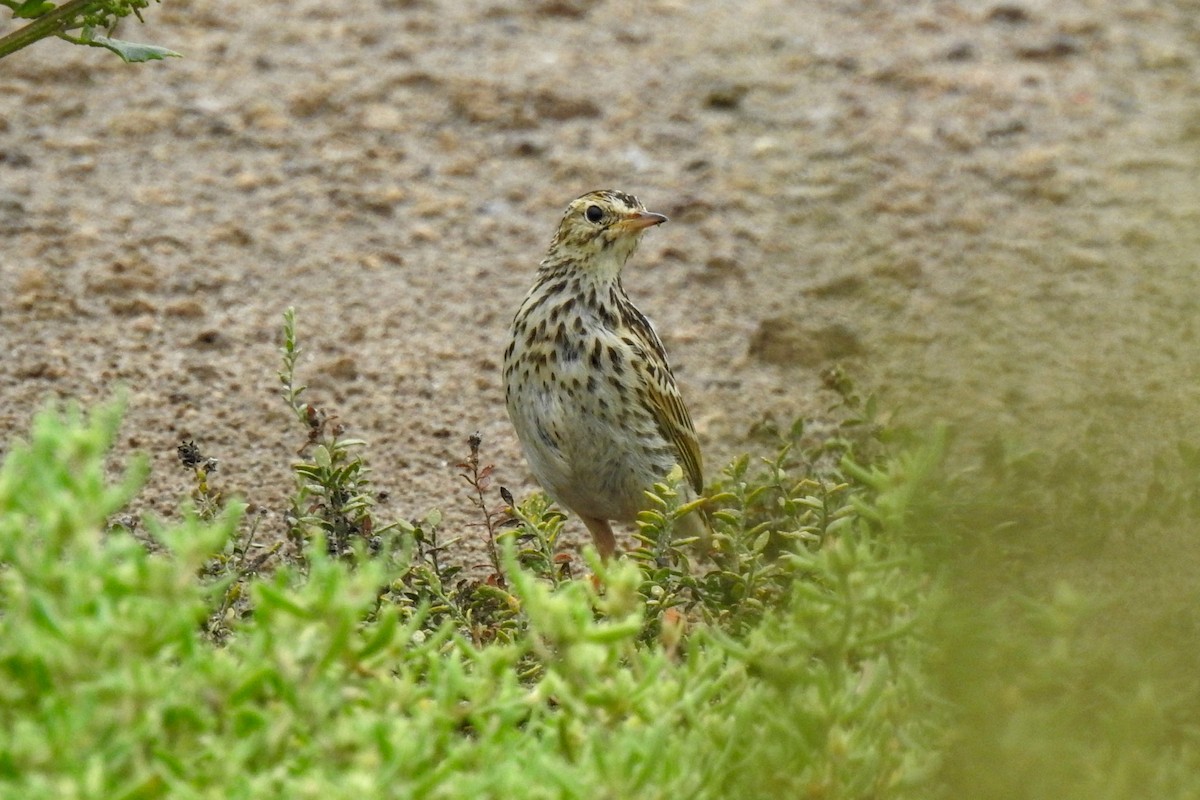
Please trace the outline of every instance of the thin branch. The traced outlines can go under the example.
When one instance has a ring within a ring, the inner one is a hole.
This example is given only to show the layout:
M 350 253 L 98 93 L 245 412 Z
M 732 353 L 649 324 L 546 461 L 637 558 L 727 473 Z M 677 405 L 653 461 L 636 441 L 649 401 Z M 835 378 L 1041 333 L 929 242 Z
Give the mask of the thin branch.
M 77 20 L 91 6 L 98 5 L 97 0 L 71 0 L 67 3 L 35 19 L 26 25 L 0 39 L 0 59 L 44 38 L 62 33 L 77 26 Z

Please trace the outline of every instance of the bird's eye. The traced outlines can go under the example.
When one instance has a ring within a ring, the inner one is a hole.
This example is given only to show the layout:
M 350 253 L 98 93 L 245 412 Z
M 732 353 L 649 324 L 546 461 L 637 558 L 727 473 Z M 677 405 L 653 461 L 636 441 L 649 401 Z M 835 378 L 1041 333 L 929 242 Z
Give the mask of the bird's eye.
M 590 205 L 585 212 L 585 216 L 588 221 L 596 224 L 602 220 L 604 215 L 602 209 L 596 205 Z

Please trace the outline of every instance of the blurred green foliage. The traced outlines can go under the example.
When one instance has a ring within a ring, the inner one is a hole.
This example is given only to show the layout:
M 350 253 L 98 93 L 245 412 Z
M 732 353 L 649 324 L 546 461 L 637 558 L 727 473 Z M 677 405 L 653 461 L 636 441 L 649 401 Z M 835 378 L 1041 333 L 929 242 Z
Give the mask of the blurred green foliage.
M 942 467 L 933 496 L 913 524 L 913 534 L 937 540 L 948 599 L 934 626 L 931 677 L 955 712 L 938 779 L 944 798 L 1098 799 L 1200 797 L 1200 685 L 1195 678 L 1200 652 L 1200 551 L 1195 544 L 1200 528 L 1200 467 L 1194 446 L 1165 443 L 1146 474 L 1136 474 L 1120 460 L 1049 437 L 1033 446 L 1012 438 L 987 441 L 974 455 Z

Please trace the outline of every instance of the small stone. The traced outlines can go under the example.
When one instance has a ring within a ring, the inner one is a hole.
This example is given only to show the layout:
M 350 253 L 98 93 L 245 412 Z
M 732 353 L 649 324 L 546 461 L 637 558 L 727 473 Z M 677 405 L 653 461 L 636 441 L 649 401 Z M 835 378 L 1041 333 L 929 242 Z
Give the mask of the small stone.
M 853 274 L 838 277 L 823 284 L 808 289 L 806 294 L 815 297 L 842 297 L 858 295 L 863 289 L 866 283 L 861 276 Z
M 384 103 L 373 103 L 364 108 L 361 117 L 362 126 L 369 130 L 398 131 L 404 129 L 405 121 L 404 115 L 400 109 L 393 105 Z
M 578 0 L 544 0 L 535 7 L 539 16 L 555 16 L 567 18 L 580 18 L 586 15 L 592 4 Z
M 1067 266 L 1072 269 L 1088 271 L 1096 270 L 1104 267 L 1107 263 L 1105 256 L 1096 250 L 1080 247 L 1071 247 L 1066 250 L 1064 254 Z
M 1029 22 L 1031 18 L 1029 12 L 1023 7 L 1015 3 L 1003 3 L 997 5 L 990 10 L 987 15 L 987 20 L 993 22 L 1001 22 L 1011 24 L 1021 24 Z
M 1061 157 L 1061 149 L 1057 146 L 1036 146 L 1025 149 L 1012 160 L 1008 170 L 1010 175 L 1028 180 L 1032 179 L 1047 178 L 1054 176 L 1058 171 L 1057 163 Z
M 112 117 L 107 125 L 110 133 L 123 136 L 138 136 L 157 131 L 172 129 L 178 122 L 181 115 L 179 109 L 164 105 L 159 107 L 140 109 L 127 109 Z
M 26 168 L 31 166 L 33 162 L 31 157 L 23 152 L 15 150 L 4 150 L 0 152 L 0 164 L 14 168 Z M 4 130 L 0 128 L 0 133 Z
M 1143 225 L 1138 224 L 1134 224 L 1122 231 L 1119 238 L 1120 242 L 1127 246 L 1144 249 L 1159 243 L 1159 236 L 1151 229 Z
M 592 118 L 601 116 L 600 108 L 591 100 L 583 97 L 571 97 L 543 90 L 534 96 L 533 103 L 536 114 L 539 118 L 561 121 L 576 118 Z
M 522 138 L 512 146 L 511 151 L 515 156 L 526 158 L 531 158 L 540 156 L 546 152 L 547 148 L 546 143 L 529 138 Z
M 55 366 L 44 360 L 19 366 L 14 369 L 13 376 L 21 380 L 42 379 L 52 380 L 62 378 L 66 372 L 59 366 Z
M 978 55 L 977 49 L 973 43 L 969 42 L 959 42 L 954 45 L 946 52 L 944 57 L 947 61 L 958 62 L 972 61 L 976 59 Z
M 188 319 L 196 319 L 204 316 L 205 312 L 202 304 L 193 299 L 184 299 L 171 302 L 163 306 L 163 311 L 166 316 Z
M 414 224 L 410 230 L 410 234 L 411 238 L 414 243 L 427 243 L 439 240 L 438 232 L 430 226 L 422 224 Z
M 109 301 L 108 305 L 110 310 L 114 315 L 123 316 L 153 315 L 155 311 L 155 306 L 144 298 L 138 297 L 130 298 L 115 298 Z
M 348 355 L 344 355 L 324 362 L 318 369 L 326 375 L 339 381 L 353 381 L 359 376 L 359 370 L 356 359 Z
M 332 109 L 330 102 L 332 91 L 329 87 L 321 86 L 308 86 L 303 90 L 295 93 L 288 99 L 288 110 L 293 116 L 305 118 L 314 116 Z
M 1025 132 L 1029 127 L 1024 120 L 1018 119 L 1007 119 L 1000 120 L 988 126 L 984 131 L 984 137 L 990 141 L 1018 135 Z
M 246 126 L 263 131 L 278 131 L 287 129 L 291 124 L 290 119 L 272 104 L 265 101 L 251 102 L 241 112 L 241 118 Z
M 120 296 L 139 291 L 153 291 L 159 288 L 159 275 L 152 265 L 142 260 L 132 260 L 128 262 L 122 261 L 115 261 L 104 270 L 99 270 L 89 274 L 86 279 L 87 288 L 92 294 Z
M 775 137 L 771 136 L 760 136 L 755 139 L 751 145 L 752 152 L 758 156 L 769 155 L 780 151 L 781 147 L 779 140 Z
M 253 236 L 244 228 L 238 225 L 231 223 L 214 229 L 211 240 L 215 243 L 226 244 L 239 247 L 244 247 L 250 245 L 253 241 Z
M 28 267 L 19 274 L 14 288 L 17 294 L 32 294 L 36 295 L 53 294 L 55 288 L 46 272 L 42 268 Z
M 712 109 L 730 111 L 738 109 L 749 90 L 747 86 L 740 84 L 721 83 L 710 88 L 706 94 L 704 101 L 705 107 Z
M 705 262 L 703 271 L 696 278 L 701 282 L 707 284 L 721 283 L 731 278 L 745 279 L 745 274 L 740 264 L 731 256 L 716 255 L 711 257 Z
M 185 366 L 186 371 L 191 378 L 203 384 L 219 383 L 222 378 L 220 371 L 213 364 L 203 363 L 190 363 Z M 194 410 L 189 407 L 188 412 Z
M 207 350 L 214 350 L 225 349 L 229 347 L 230 343 L 227 337 L 220 331 L 216 329 L 208 329 L 198 334 L 192 342 L 190 346 L 196 349 Z
M 182 198 L 179 192 L 171 187 L 159 186 L 140 186 L 133 190 L 133 195 L 139 204 L 146 205 L 169 206 L 176 206 L 181 204 Z
M 1073 37 L 1065 35 L 1056 35 L 1050 39 L 1041 42 L 1019 45 L 1015 49 L 1015 54 L 1020 58 L 1028 60 L 1055 60 L 1078 54 L 1082 49 L 1078 40 Z
M 1171 45 L 1159 43 L 1149 43 L 1141 49 L 1140 60 L 1143 67 L 1152 70 L 1178 69 L 1189 67 L 1193 60 L 1188 51 Z
M 159 327 L 153 312 L 153 306 L 147 303 L 145 305 L 149 307 L 129 323 L 128 328 L 133 332 L 144 335 L 154 332 Z M 144 343 L 136 349 L 145 350 Z
M 951 120 L 938 127 L 937 132 L 938 137 L 957 151 L 962 153 L 969 152 L 980 144 L 980 137 L 974 130 L 963 124 L 961 120 Z
M 238 189 L 244 191 L 252 191 L 261 187 L 264 183 L 264 179 L 260 174 L 253 172 L 245 171 L 237 174 L 233 180 L 233 185 Z
M 536 127 L 543 120 L 561 121 L 578 118 L 601 117 L 601 108 L 586 97 L 561 94 L 545 89 L 529 92 L 513 92 L 500 85 L 473 81 L 459 84 L 451 93 L 451 101 L 456 112 L 474 124 L 487 124 L 509 129 L 527 129 Z
M 961 231 L 970 235 L 978 235 L 984 232 L 988 227 L 991 221 L 988 217 L 980 213 L 965 211 L 947 220 L 951 228 Z

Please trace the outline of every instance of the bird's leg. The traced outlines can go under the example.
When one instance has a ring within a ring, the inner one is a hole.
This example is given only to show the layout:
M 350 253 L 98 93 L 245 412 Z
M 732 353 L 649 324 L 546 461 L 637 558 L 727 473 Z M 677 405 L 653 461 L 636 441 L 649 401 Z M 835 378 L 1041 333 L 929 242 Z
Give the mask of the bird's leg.
M 604 562 L 609 562 L 616 550 L 616 539 L 608 520 L 586 517 L 581 517 L 590 532 L 597 549 Z

